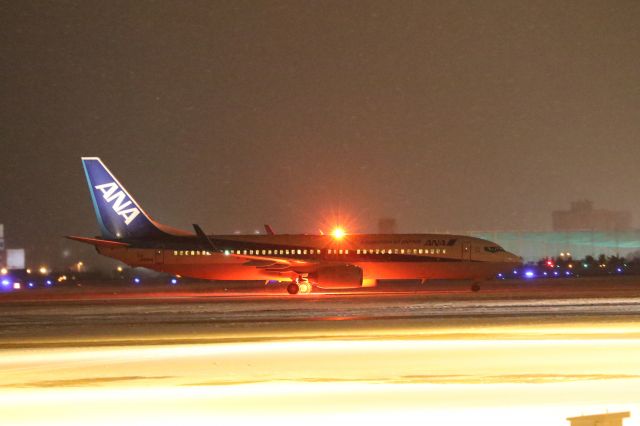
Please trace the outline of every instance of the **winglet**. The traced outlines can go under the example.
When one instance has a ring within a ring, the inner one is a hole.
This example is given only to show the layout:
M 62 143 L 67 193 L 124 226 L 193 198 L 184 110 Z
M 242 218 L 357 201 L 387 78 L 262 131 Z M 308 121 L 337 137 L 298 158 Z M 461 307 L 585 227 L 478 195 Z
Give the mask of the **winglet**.
M 217 251 L 218 249 L 204 232 L 200 227 L 199 225 L 193 223 L 193 227 L 197 235 L 205 246 L 214 251 Z
M 275 233 L 271 227 L 270 225 L 266 224 L 264 226 L 265 230 L 268 235 L 275 235 Z

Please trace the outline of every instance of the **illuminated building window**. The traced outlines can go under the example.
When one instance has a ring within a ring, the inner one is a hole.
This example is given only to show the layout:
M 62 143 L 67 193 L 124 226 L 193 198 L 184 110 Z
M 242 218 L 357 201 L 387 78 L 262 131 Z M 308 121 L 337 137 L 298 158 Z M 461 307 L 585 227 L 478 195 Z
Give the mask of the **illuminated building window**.
M 380 249 L 375 248 L 377 249 L 375 249 L 375 254 L 379 254 L 380 253 Z
M 383 254 L 385 254 L 386 250 L 384 249 L 382 249 L 381 252 Z
M 319 249 L 317 249 L 316 252 L 316 254 L 320 255 L 321 254 L 321 250 Z
M 431 254 L 435 254 L 435 249 L 431 249 Z
M 343 250 L 341 248 L 338 252 L 339 254 L 343 254 Z
M 253 250 L 249 250 L 249 254 L 252 255 L 253 255 Z
M 290 253 L 290 252 L 287 248 L 285 251 L 286 256 L 287 255 L 291 254 Z
M 301 250 L 299 248 L 297 251 L 298 256 L 299 255 L 301 254 Z
M 396 249 L 398 248 L 394 249 L 394 254 L 398 254 L 398 249 Z
M 401 254 L 405 254 L 405 249 L 401 249 L 400 252 Z
M 243 255 L 246 255 L 247 254 L 247 250 L 243 250 Z
M 360 249 L 357 249 L 356 252 L 356 254 L 360 254 Z
M 446 254 L 446 249 L 443 249 L 442 252 L 444 254 Z
M 436 249 L 436 254 L 440 254 L 440 249 Z
M 178 253 L 175 249 L 173 252 L 174 257 L 175 255 L 176 257 Z
M 423 249 L 419 249 L 418 251 L 420 255 L 421 254 L 423 253 Z
M 303 251 L 304 256 L 305 255 L 307 255 L 307 251 L 305 248 Z

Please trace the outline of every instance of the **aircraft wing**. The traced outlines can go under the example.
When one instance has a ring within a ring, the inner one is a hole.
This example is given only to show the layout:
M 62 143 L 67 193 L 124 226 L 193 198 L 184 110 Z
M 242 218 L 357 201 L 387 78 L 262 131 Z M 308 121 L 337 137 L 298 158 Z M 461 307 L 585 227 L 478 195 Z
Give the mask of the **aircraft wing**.
M 251 255 L 231 254 L 224 254 L 227 256 L 246 260 L 244 266 L 254 267 L 272 272 L 304 271 L 310 267 L 316 265 L 318 261 L 311 261 L 270 256 Z

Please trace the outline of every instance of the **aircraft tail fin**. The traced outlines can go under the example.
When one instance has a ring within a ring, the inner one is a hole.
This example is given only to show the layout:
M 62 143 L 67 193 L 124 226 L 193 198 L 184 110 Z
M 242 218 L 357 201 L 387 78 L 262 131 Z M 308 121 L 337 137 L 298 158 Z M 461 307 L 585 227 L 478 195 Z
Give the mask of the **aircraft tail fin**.
M 102 237 L 112 239 L 139 239 L 154 238 L 167 235 L 166 228 L 152 220 L 98 157 L 83 157 L 82 161 L 94 208 L 101 231 Z

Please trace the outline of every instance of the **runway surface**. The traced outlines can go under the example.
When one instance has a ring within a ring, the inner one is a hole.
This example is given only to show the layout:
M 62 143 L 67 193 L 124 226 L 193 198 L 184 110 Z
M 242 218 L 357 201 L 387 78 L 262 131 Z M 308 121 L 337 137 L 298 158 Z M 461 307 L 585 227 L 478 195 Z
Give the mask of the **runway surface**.
M 632 412 L 625 425 L 640 425 L 640 299 L 634 281 L 582 286 L 579 291 L 545 291 L 533 286 L 518 293 L 498 291 L 475 294 L 458 288 L 420 292 L 301 296 L 192 294 L 184 291 L 134 293 L 114 299 L 105 295 L 71 292 L 64 297 L 0 298 L 0 424 L 86 424 L 89 418 L 92 424 L 242 424 L 252 422 L 287 424 L 339 422 L 450 424 L 480 423 L 565 425 L 567 416 L 619 410 Z

